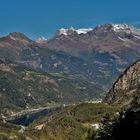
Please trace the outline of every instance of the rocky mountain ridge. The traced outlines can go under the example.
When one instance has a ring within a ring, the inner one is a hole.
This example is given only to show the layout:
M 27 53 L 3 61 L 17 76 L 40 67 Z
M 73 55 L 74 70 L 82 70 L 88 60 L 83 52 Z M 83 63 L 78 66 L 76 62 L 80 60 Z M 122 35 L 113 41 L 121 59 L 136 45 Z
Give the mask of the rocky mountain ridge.
M 72 49 L 72 46 L 76 48 L 75 49 L 78 53 L 79 55 L 86 50 L 90 50 L 95 49 L 95 51 L 101 51 L 110 52 L 108 53 L 119 51 L 119 49 L 125 49 L 130 47 L 130 45 L 134 45 L 136 46 L 139 41 L 140 37 L 140 30 L 132 26 L 131 26 L 124 24 L 109 24 L 111 23 L 99 26 L 98 26 L 92 29 L 86 29 L 89 31 L 80 34 L 76 33 L 79 31 L 73 28 L 67 29 L 61 29 L 56 32 L 57 36 L 56 34 L 52 39 L 48 40 L 48 47 L 52 49 L 56 49 L 65 51 L 71 53 L 71 51 L 74 53 Z M 76 43 L 78 42 L 79 44 Z M 64 43 L 65 41 L 65 45 Z

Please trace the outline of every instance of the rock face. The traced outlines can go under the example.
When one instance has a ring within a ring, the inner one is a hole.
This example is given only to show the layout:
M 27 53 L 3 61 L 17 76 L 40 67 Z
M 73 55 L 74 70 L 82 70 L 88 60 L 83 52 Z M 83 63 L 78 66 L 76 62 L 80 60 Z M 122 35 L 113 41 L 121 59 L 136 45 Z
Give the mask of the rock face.
M 132 107 L 139 106 L 140 104 L 140 60 L 138 61 L 125 70 L 123 74 L 119 77 L 117 81 L 116 81 L 111 89 L 104 100 L 104 102 L 111 104 L 117 104 L 123 106 Z

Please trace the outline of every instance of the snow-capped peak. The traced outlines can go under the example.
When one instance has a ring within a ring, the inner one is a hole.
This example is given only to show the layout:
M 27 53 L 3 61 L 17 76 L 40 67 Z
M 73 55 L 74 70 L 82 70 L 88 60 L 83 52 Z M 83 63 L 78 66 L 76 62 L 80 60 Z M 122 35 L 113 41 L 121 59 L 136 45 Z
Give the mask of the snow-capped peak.
M 134 27 L 135 26 L 130 26 L 126 24 L 113 24 L 113 31 L 121 33 L 123 32 L 124 33 L 129 34 L 135 38 L 139 39 L 140 37 L 140 30 Z
M 37 43 L 41 43 L 45 41 L 47 41 L 47 39 L 45 37 L 41 36 L 36 40 Z
M 87 28 L 79 29 L 75 29 L 72 27 L 68 29 L 63 28 L 59 29 L 56 33 L 56 36 L 65 35 L 66 36 L 74 34 L 79 34 L 77 35 L 84 34 L 85 34 L 90 31 L 94 29 L 90 28 L 85 29 Z
M 87 32 L 94 30 L 91 28 L 82 28 L 84 29 L 80 29 L 76 30 L 78 34 L 84 34 L 89 33 Z
M 98 31 L 106 32 L 110 31 L 113 32 L 111 31 L 118 33 L 124 33 L 131 34 L 132 33 L 137 35 L 138 34 L 139 35 L 140 34 L 140 30 L 132 26 L 130 26 L 126 24 L 118 24 L 106 23 L 108 24 L 101 25 L 96 27 L 95 30 Z
M 126 24 L 112 24 L 114 32 L 115 31 L 125 30 L 129 30 L 133 28 L 135 28 Z
M 58 30 L 56 34 L 59 35 L 67 35 L 68 29 L 62 28 Z

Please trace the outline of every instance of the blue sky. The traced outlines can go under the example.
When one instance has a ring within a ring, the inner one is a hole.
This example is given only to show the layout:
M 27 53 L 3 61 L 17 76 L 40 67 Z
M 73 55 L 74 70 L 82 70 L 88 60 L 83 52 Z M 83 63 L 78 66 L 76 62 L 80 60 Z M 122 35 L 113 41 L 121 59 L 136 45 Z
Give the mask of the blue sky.
M 99 24 L 102 24 L 110 22 L 115 23 L 125 23 L 136 26 L 136 27 L 140 27 L 140 0 L 0 0 L 0 36 L 6 35 L 10 32 L 18 31 L 24 33 L 33 39 L 34 39 L 41 35 L 46 37 L 50 37 L 54 34 L 56 30 L 62 27 L 67 28 L 72 26 L 76 28 L 94 27 Z

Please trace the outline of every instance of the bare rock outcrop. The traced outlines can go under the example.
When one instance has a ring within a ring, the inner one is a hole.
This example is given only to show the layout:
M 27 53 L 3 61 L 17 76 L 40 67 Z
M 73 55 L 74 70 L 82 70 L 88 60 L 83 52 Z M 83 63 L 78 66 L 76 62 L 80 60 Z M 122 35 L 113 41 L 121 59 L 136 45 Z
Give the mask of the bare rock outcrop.
M 110 90 L 106 96 L 104 100 L 104 102 L 111 104 L 121 105 L 122 107 L 126 106 L 127 108 L 131 108 L 135 106 L 139 106 L 140 102 L 140 60 L 139 60 L 136 62 L 124 71 L 124 72 L 117 80 L 113 85 L 113 86 Z

